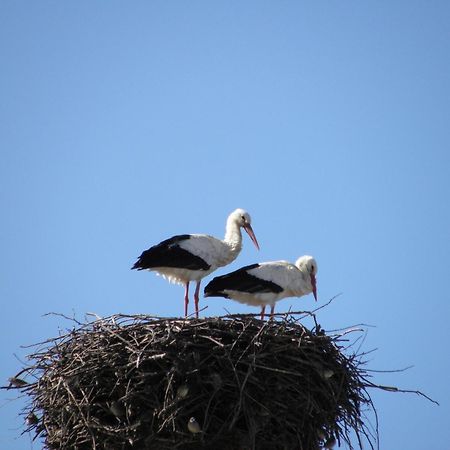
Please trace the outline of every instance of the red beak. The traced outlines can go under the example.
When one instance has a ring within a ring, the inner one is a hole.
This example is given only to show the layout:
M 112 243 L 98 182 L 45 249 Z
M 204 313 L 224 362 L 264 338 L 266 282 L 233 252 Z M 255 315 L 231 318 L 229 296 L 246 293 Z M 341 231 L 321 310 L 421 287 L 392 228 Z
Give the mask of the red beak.
M 310 277 L 311 280 L 312 292 L 314 296 L 316 302 L 317 300 L 317 294 L 316 279 L 315 274 L 311 274 Z
M 256 247 L 259 251 L 260 248 L 252 228 L 250 224 L 247 224 L 243 226 L 244 230 L 246 231 Z

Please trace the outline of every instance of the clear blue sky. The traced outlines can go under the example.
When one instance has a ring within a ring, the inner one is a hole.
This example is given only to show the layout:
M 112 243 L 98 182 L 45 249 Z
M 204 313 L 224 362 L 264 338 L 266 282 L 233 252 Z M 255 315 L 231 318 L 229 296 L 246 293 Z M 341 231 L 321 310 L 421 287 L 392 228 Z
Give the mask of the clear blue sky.
M 446 1 L 228 1 L 42 2 L 4 0 L 0 5 L 0 114 L 1 284 L 2 314 L 0 379 L 4 381 L 22 367 L 14 354 L 23 359 L 28 351 L 19 347 L 55 336 L 70 323 L 42 315 L 52 311 L 83 318 L 84 314 L 147 313 L 163 316 L 182 315 L 183 289 L 151 274 L 129 270 L 141 251 L 173 234 L 195 232 L 223 236 L 226 216 L 238 206 L 249 210 L 261 249 L 258 253 L 246 236 L 241 256 L 220 274 L 252 262 L 315 255 L 319 265 L 318 282 L 319 305 L 341 291 L 343 295 L 318 316 L 325 330 L 361 323 L 372 324 L 363 348 L 379 350 L 370 355 L 372 369 L 394 369 L 415 365 L 405 373 L 376 375 L 375 381 L 423 391 L 442 403 L 439 407 L 412 395 L 371 392 L 380 418 L 380 449 L 447 449 L 450 438 L 448 323 L 449 312 L 450 196 L 450 4 Z M 16 416 L 23 405 L 11 392 L 0 392 L 0 448 L 13 450 L 40 449 L 28 436 L 20 436 L 22 420 Z M 202 300 L 208 315 L 257 310 L 222 299 Z M 313 308 L 311 296 L 279 302 L 277 310 Z

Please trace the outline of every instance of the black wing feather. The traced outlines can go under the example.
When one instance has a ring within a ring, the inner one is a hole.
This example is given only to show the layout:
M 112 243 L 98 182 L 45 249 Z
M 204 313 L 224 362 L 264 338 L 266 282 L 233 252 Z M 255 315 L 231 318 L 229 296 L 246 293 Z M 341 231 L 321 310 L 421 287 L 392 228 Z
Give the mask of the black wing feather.
M 161 267 L 182 268 L 192 270 L 207 270 L 211 267 L 207 262 L 200 257 L 193 254 L 179 246 L 179 243 L 191 238 L 189 234 L 185 234 L 183 235 L 178 235 L 171 238 L 167 239 L 143 252 L 131 269 L 141 270 Z
M 279 293 L 284 289 L 274 282 L 262 279 L 248 273 L 249 270 L 259 267 L 259 264 L 253 264 L 241 268 L 235 271 L 225 275 L 216 277 L 205 287 L 204 294 L 206 297 L 211 296 L 219 296 L 227 298 L 230 297 L 223 291 L 228 290 L 232 290 L 249 293 Z

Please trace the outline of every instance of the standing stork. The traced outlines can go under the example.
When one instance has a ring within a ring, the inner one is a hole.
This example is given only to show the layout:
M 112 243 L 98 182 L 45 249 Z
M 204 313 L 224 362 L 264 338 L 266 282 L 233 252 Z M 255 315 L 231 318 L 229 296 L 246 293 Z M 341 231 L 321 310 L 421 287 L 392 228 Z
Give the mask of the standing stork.
M 216 277 L 204 288 L 204 297 L 221 297 L 230 298 L 242 303 L 261 307 L 261 320 L 264 319 L 266 305 L 271 305 L 271 318 L 273 318 L 275 303 L 279 300 L 288 297 L 298 297 L 306 295 L 312 292 L 317 302 L 316 282 L 317 264 L 314 258 L 310 256 L 302 256 L 294 264 L 284 261 L 267 262 L 246 266 L 228 274 Z
M 186 234 L 174 236 L 144 251 L 131 269 L 155 271 L 171 282 L 185 285 L 184 307 L 185 316 L 187 316 L 189 299 L 189 284 L 191 280 L 196 282 L 194 297 L 196 318 L 198 318 L 199 293 L 201 280 L 218 268 L 226 265 L 234 261 L 242 249 L 242 240 L 241 227 L 246 231 L 259 251 L 259 245 L 252 228 L 250 215 L 244 209 L 237 209 L 228 216 L 225 235 L 223 240 L 204 234 Z

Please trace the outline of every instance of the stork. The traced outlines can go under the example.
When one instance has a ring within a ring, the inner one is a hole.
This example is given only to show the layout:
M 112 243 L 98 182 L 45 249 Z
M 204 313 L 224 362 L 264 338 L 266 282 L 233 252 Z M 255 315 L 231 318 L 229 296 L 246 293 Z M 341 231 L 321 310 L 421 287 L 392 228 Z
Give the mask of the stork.
M 242 249 L 242 240 L 241 227 L 247 232 L 257 249 L 259 250 L 259 245 L 252 228 L 250 215 L 244 209 L 237 209 L 228 216 L 225 235 L 223 240 L 204 234 L 186 234 L 174 236 L 144 251 L 131 269 L 155 271 L 172 283 L 185 285 L 184 306 L 185 317 L 187 316 L 189 299 L 189 285 L 192 280 L 196 282 L 194 297 L 196 318 L 198 318 L 199 293 L 201 280 L 218 268 L 226 265 L 234 261 Z
M 230 298 L 242 303 L 261 307 L 261 320 L 264 319 L 266 305 L 271 305 L 271 318 L 273 318 L 275 303 L 279 300 L 288 297 L 298 297 L 306 295 L 312 292 L 317 302 L 316 276 L 317 272 L 317 263 L 313 257 L 305 255 L 299 258 L 294 264 L 284 261 L 263 262 L 243 267 L 231 273 L 216 277 L 204 288 L 204 297 L 221 297 Z

